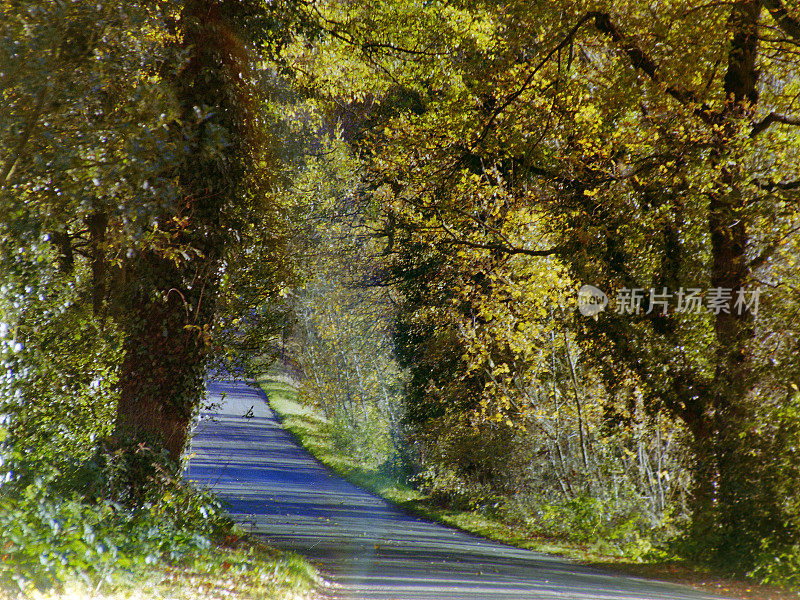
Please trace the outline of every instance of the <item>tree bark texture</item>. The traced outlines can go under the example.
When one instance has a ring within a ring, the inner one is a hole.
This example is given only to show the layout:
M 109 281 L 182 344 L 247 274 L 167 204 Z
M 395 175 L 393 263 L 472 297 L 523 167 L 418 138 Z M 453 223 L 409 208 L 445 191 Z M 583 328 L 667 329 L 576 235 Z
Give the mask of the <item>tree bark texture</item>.
M 178 461 L 186 444 L 191 422 L 204 394 L 204 366 L 209 328 L 213 320 L 220 260 L 226 237 L 221 221 L 225 209 L 236 197 L 244 178 L 245 139 L 248 125 L 246 52 L 228 21 L 236 13 L 239 3 L 187 0 L 179 21 L 175 24 L 182 36 L 181 48 L 188 56 L 173 85 L 182 111 L 182 126 L 175 129 L 189 147 L 178 174 L 182 197 L 173 211 L 159 217 L 159 227 L 167 246 L 149 249 L 128 260 L 124 267 L 126 282 L 120 304 L 125 307 L 122 320 L 125 331 L 125 356 L 120 375 L 120 395 L 116 425 L 117 434 L 125 439 L 165 448 L 173 461 Z M 220 131 L 225 143 L 217 142 Z M 209 146 L 216 144 L 216 150 L 210 153 Z

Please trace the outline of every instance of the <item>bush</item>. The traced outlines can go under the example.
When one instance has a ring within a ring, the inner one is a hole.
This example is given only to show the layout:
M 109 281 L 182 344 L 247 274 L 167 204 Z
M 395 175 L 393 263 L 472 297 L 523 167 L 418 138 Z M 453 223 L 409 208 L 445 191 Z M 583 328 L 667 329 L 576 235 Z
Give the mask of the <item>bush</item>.
M 747 575 L 767 584 L 776 585 L 795 590 L 800 590 L 800 542 L 781 548 L 777 548 L 765 541 L 762 545 L 762 551 L 756 560 L 756 567 Z
M 465 477 L 449 466 L 441 464 L 434 464 L 426 468 L 412 478 L 412 482 L 419 490 L 428 495 L 437 506 L 458 511 L 486 510 L 494 507 L 498 501 L 496 493 L 490 485 L 478 482 Z
M 590 546 L 600 552 L 638 560 L 653 552 L 656 545 L 668 536 L 669 515 L 665 516 L 665 522 L 654 529 L 649 518 L 632 503 L 584 495 L 558 502 L 545 497 L 520 494 L 504 500 L 497 513 L 503 521 L 526 530 L 530 535 L 559 539 Z
M 374 406 L 366 405 L 357 416 L 348 414 L 343 410 L 337 411 L 327 425 L 329 434 L 337 450 L 354 456 L 359 462 L 368 467 L 375 468 L 390 461 L 395 453 L 392 445 L 390 427 L 386 420 Z
M 125 452 L 104 456 L 102 461 L 88 463 L 67 476 L 54 467 L 36 475 L 37 465 L 21 460 L 17 453 L 12 461 L 15 477 L 0 488 L 0 586 L 11 591 L 26 593 L 32 589 L 45 590 L 76 578 L 93 587 L 139 572 L 156 563 L 178 564 L 192 560 L 194 554 L 209 549 L 230 533 L 232 525 L 217 501 L 209 495 L 191 488 L 172 475 L 172 470 L 160 459 L 162 455 L 142 446 L 137 455 Z M 151 474 L 142 493 L 132 495 L 130 484 L 138 469 L 145 469 Z

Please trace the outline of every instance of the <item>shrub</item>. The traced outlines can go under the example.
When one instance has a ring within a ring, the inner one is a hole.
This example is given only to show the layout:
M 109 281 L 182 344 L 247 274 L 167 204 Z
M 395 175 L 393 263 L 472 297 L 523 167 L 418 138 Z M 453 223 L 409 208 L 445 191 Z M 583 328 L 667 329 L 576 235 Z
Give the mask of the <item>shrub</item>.
M 67 475 L 53 467 L 42 468 L 42 463 L 33 464 L 21 458 L 18 451 L 11 454 L 14 478 L 0 487 L 0 585 L 7 590 L 25 593 L 32 589 L 45 590 L 76 578 L 93 587 L 133 574 L 159 562 L 174 564 L 191 561 L 194 554 L 208 549 L 228 535 L 232 526 L 219 502 L 206 493 L 193 489 L 174 476 L 160 454 L 144 447 L 136 454 L 123 452 L 103 456 L 103 460 L 91 461 Z M 140 493 L 133 494 L 129 485 L 140 469 L 147 469 L 150 475 L 147 484 Z
M 795 590 L 800 590 L 800 542 L 779 548 L 765 541 L 762 545 L 762 551 L 755 561 L 756 566 L 748 575 L 764 583 L 781 586 Z

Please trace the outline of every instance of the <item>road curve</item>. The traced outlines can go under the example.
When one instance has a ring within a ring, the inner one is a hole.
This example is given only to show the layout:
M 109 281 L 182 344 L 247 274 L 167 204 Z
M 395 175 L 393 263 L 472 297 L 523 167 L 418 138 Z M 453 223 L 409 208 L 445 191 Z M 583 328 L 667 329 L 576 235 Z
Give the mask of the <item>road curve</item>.
M 243 382 L 208 382 L 209 400 L 217 406 L 203 413 L 194 433 L 187 477 L 201 485 L 209 486 L 226 502 L 235 518 L 279 548 L 291 550 L 310 557 L 335 583 L 331 596 L 344 600 L 705 600 L 713 598 L 685 587 L 607 574 L 550 556 L 518 549 L 463 533 L 407 514 L 379 498 L 339 478 L 310 456 L 280 425 L 262 392 Z

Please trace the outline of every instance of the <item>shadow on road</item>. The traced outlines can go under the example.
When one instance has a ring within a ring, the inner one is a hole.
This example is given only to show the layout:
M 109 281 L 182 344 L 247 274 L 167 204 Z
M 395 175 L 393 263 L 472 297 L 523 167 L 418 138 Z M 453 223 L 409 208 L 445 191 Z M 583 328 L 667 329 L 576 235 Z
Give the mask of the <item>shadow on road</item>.
M 187 478 L 213 489 L 228 505 L 235 518 L 279 548 L 295 551 L 316 560 L 337 585 L 331 594 L 336 598 L 374 600 L 512 600 L 555 599 L 696 600 L 713 598 L 685 587 L 611 575 L 563 560 L 486 540 L 411 516 L 377 497 L 337 477 L 308 454 L 279 424 L 261 391 L 241 382 L 208 382 L 209 399 L 220 406 L 211 414 L 205 412 L 195 430 Z

